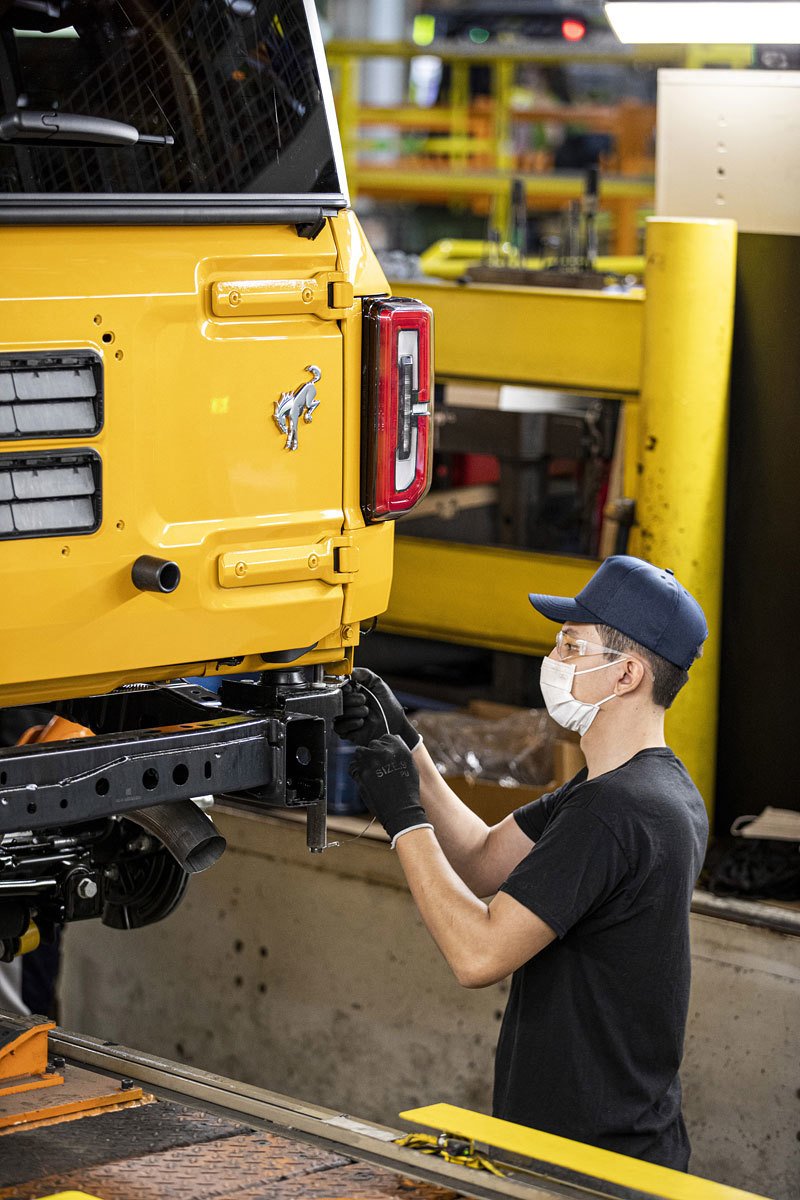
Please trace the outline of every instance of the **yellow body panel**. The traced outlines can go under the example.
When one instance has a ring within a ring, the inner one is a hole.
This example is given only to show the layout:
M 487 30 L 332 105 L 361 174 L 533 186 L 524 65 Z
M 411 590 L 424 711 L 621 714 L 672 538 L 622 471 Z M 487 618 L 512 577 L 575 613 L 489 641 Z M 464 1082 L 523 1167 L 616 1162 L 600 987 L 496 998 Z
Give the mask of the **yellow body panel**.
M 21 539 L 0 543 L 0 618 L 4 647 L 0 670 L 1 705 L 104 690 L 126 680 L 225 671 L 219 660 L 244 657 L 263 669 L 259 654 L 319 644 L 304 661 L 343 662 L 357 640 L 357 629 L 342 637 L 345 605 L 351 622 L 375 615 L 386 606 L 391 576 L 392 528 L 365 527 L 359 510 L 361 296 L 390 290 L 352 212 L 331 219 L 315 239 L 300 238 L 293 227 L 93 228 L 1 228 L 3 276 L 0 300 L 0 352 L 89 348 L 103 357 L 105 423 L 97 436 L 0 442 L 0 453 L 90 446 L 102 459 L 103 522 L 95 534 Z M 321 369 L 313 422 L 300 424 L 298 449 L 290 452 L 272 417 L 277 399 L 307 381 L 309 363 Z M 221 561 L 240 555 L 285 555 L 297 568 L 246 587 L 220 587 Z M 170 595 L 137 591 L 130 579 L 131 564 L 142 554 L 177 561 L 183 578 Z M 214 310 L 214 296 L 235 280 L 288 298 L 238 312 L 235 304 Z M 346 568 L 321 575 L 307 564 L 335 543 L 351 533 L 354 548 Z M 291 297 L 292 280 L 318 280 L 308 312 Z M 310 548 L 301 563 L 296 548 Z
M 612 1184 L 661 1200 L 766 1200 L 756 1194 L 534 1129 L 442 1103 L 407 1111 L 400 1114 L 401 1119 L 502 1150 Z

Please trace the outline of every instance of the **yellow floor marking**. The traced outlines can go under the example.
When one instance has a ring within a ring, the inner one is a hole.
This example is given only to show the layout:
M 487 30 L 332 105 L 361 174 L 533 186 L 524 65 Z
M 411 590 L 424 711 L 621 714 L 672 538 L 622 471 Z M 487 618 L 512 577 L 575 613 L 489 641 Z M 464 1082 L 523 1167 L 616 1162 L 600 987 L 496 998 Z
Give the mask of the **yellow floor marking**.
M 770 1200 L 763 1196 L 596 1147 L 446 1104 L 435 1104 L 400 1113 L 401 1119 L 543 1162 L 648 1194 L 661 1200 Z

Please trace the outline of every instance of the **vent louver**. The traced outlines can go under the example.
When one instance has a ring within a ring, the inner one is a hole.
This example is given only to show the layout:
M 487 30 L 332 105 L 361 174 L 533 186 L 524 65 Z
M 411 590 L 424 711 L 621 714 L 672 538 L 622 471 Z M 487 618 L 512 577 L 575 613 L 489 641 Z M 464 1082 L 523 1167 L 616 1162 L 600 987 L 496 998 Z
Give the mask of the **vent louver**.
M 91 437 L 100 431 L 103 421 L 103 373 L 101 357 L 91 351 L 63 351 L 57 354 L 42 352 L 0 354 L 0 440 L 72 437 Z
M 101 521 L 101 459 L 92 450 L 76 451 L 47 451 L 21 455 L 0 454 L 0 540 L 54 536 L 62 534 L 89 534 L 99 528 Z

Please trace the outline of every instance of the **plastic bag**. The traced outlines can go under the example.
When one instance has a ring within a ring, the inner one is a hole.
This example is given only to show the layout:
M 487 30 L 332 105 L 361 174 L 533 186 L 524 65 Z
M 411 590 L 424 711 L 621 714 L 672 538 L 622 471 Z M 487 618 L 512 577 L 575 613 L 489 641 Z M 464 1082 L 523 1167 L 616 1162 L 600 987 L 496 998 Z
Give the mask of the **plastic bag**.
M 526 785 L 543 786 L 554 778 L 554 744 L 562 730 L 544 710 L 530 709 L 497 719 L 488 719 L 460 711 L 438 712 L 419 712 L 411 721 L 423 737 L 427 749 L 441 774 L 479 778 L 506 786 Z

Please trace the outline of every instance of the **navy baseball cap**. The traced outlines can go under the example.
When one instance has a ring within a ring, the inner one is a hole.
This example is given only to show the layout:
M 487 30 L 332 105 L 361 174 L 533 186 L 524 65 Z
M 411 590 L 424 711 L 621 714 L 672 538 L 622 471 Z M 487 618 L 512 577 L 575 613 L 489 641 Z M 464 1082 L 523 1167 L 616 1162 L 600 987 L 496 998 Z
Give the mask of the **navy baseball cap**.
M 567 622 L 608 625 L 677 666 L 687 670 L 697 657 L 708 633 L 705 616 L 698 602 L 678 581 L 671 570 L 659 568 L 632 556 L 619 555 L 607 558 L 575 598 L 530 594 L 529 599 L 536 610 L 549 619 L 561 623 Z

